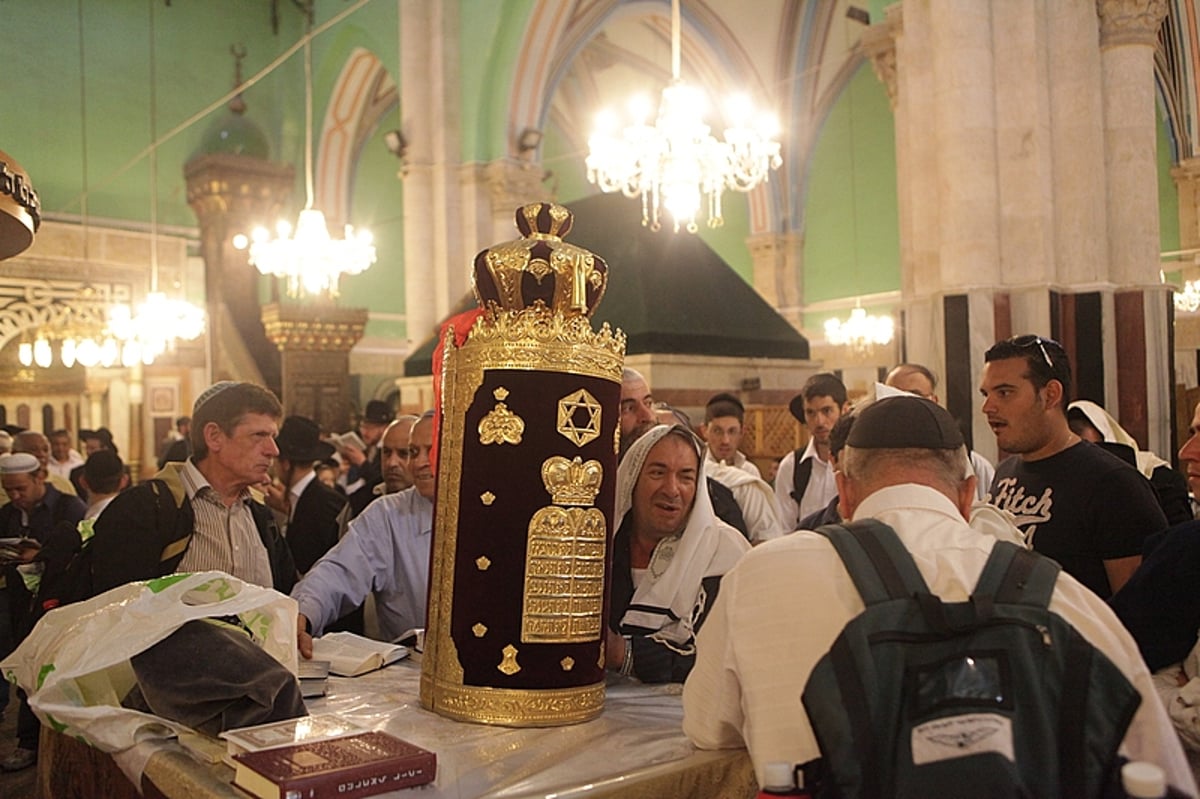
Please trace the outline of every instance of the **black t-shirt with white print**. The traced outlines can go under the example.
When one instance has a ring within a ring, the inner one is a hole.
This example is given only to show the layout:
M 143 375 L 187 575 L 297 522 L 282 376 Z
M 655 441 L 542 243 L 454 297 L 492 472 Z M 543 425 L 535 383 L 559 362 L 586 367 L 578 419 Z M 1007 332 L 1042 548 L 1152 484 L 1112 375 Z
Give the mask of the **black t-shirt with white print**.
M 997 468 L 987 501 L 1013 514 L 1035 550 L 1057 561 L 1066 571 L 1104 599 L 1112 594 L 1103 561 L 1140 555 L 1144 538 L 1169 526 L 1150 484 L 1141 473 L 1105 449 L 1083 441 L 1040 461 L 1026 462 L 1015 456 L 1006 459 Z

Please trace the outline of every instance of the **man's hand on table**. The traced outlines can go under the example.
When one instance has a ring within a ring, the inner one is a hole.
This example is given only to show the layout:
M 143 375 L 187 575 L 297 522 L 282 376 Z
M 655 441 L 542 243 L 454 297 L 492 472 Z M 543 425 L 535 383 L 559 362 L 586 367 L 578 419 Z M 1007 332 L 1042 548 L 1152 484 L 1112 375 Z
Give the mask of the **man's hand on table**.
M 300 612 L 297 622 L 297 643 L 300 654 L 306 659 L 311 659 L 313 655 L 313 638 L 309 631 L 309 620 Z

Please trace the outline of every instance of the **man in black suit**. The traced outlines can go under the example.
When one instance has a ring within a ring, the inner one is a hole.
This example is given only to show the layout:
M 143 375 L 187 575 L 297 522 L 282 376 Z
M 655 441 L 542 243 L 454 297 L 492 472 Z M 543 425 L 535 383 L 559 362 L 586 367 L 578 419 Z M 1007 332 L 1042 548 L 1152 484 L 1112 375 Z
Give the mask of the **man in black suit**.
M 381 442 L 385 429 L 394 420 L 395 415 L 390 405 L 382 400 L 370 400 L 367 404 L 358 428 L 359 434 L 366 446 L 366 451 L 347 445 L 341 455 L 351 463 L 347 491 L 350 498 L 351 518 L 358 515 L 366 506 L 378 496 L 375 492 L 376 486 L 383 482 L 381 451 Z
M 320 431 L 316 422 L 301 416 L 289 416 L 283 422 L 276 440 L 279 451 L 276 467 L 277 482 L 268 491 L 268 503 L 287 520 L 285 536 L 293 555 L 298 572 L 302 575 L 329 549 L 337 542 L 339 527 L 338 517 L 347 501 L 343 495 L 315 478 L 314 464 L 333 455 L 333 445 L 320 440 Z

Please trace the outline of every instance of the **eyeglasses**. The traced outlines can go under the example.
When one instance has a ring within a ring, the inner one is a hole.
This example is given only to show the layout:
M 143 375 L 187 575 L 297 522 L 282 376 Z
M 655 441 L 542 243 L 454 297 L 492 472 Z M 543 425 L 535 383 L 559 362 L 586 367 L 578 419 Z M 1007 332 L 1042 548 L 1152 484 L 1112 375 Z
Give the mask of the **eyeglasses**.
M 1037 335 L 1029 334 L 1015 337 L 1009 340 L 1012 345 L 1022 349 L 1034 346 L 1038 347 L 1045 361 L 1052 370 L 1055 366 L 1052 359 L 1045 348 L 1045 344 L 1049 343 L 1061 349 L 1061 345 L 1051 339 L 1045 339 Z

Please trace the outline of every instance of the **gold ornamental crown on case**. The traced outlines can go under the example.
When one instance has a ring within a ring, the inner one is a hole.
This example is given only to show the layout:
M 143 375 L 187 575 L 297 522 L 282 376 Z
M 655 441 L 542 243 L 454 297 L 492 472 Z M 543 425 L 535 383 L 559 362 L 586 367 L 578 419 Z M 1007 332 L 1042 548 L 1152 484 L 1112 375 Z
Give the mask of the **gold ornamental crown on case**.
M 516 209 L 516 225 L 523 238 L 494 246 L 480 252 L 475 258 L 473 288 L 480 306 L 493 313 L 528 310 L 544 307 L 559 315 L 590 317 L 603 296 L 606 286 L 608 267 L 604 259 L 581 247 L 562 241 L 573 225 L 573 215 L 567 208 L 553 203 L 531 203 Z
M 583 461 L 578 455 L 572 460 L 562 456 L 553 456 L 545 461 L 541 470 L 543 482 L 555 505 L 568 506 L 592 506 L 600 489 L 603 478 L 602 465 L 596 460 Z

